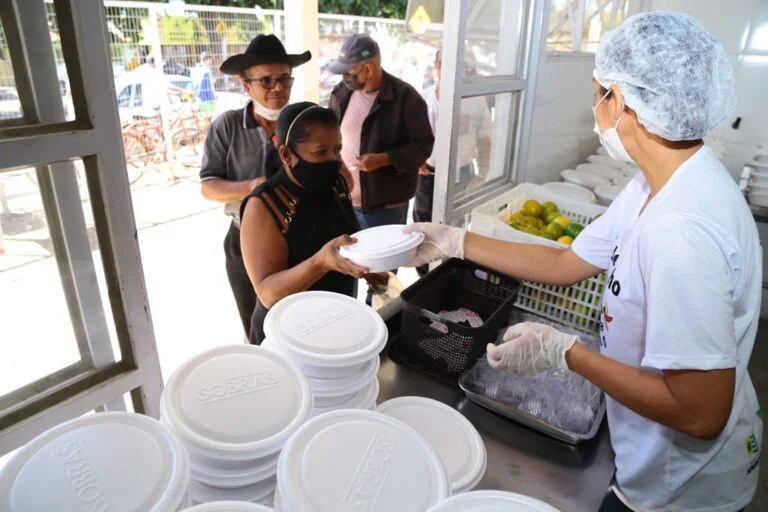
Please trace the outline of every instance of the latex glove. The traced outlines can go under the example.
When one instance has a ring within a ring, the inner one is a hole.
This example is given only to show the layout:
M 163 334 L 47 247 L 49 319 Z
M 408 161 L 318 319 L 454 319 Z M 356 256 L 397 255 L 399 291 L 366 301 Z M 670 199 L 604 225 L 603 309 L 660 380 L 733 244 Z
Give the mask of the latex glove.
M 414 260 L 406 266 L 413 267 L 418 267 L 436 261 L 452 257 L 463 259 L 464 255 L 464 239 L 466 231 L 460 228 L 434 223 L 415 223 L 405 227 L 403 231 L 405 233 L 422 232 L 425 237 L 423 242 L 418 248 L 417 253 Z
M 504 335 L 504 343 L 500 345 L 488 344 L 487 349 L 487 358 L 490 365 L 496 369 L 504 369 L 512 373 L 527 376 L 534 375 L 552 369 L 568 369 L 565 354 L 579 338 L 575 335 L 563 333 L 549 326 L 525 321 L 509 328 Z

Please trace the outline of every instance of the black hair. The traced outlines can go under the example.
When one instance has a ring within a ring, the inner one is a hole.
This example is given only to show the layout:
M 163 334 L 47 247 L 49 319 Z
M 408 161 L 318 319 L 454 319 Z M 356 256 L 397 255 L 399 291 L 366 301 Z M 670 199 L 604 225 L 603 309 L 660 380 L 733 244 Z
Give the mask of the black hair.
M 319 124 L 339 129 L 339 121 L 337 116 L 331 109 L 325 108 L 311 102 L 301 102 L 286 106 L 282 111 L 277 121 L 275 132 L 280 146 L 285 145 L 291 146 L 306 141 L 310 132 L 310 126 L 314 124 Z

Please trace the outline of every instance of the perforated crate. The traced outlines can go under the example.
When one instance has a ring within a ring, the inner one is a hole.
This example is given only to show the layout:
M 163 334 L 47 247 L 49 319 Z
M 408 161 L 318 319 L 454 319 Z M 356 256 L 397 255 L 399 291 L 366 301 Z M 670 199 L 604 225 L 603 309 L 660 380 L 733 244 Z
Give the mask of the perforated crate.
M 519 231 L 507 225 L 507 221 L 514 212 L 521 210 L 526 200 L 534 199 L 540 202 L 553 201 L 558 205 L 559 211 L 572 221 L 586 226 L 596 217 L 607 209 L 601 206 L 569 200 L 561 197 L 541 186 L 525 183 L 473 210 L 470 217 L 470 232 L 510 242 L 534 244 L 560 248 L 566 247 L 560 243 Z M 524 281 L 517 295 L 515 306 L 522 309 L 589 333 L 595 333 L 599 328 L 601 302 L 605 279 L 604 273 L 596 277 L 587 279 L 571 287 L 562 287 Z

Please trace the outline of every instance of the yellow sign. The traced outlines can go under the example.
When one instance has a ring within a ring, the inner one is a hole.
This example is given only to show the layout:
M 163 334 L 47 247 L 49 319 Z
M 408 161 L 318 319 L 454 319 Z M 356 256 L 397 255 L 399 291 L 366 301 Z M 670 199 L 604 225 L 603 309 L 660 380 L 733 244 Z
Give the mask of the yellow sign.
M 420 4 L 414 11 L 412 15 L 408 21 L 409 26 L 412 32 L 419 33 L 424 33 L 425 29 L 425 25 L 431 23 L 431 19 L 424 6 L 425 5 Z

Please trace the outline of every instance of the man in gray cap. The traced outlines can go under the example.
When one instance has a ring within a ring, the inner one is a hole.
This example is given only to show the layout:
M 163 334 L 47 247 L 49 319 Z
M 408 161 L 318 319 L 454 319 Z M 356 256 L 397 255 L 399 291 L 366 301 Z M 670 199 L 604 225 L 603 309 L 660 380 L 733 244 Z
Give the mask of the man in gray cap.
M 251 100 L 245 108 L 226 112 L 215 119 L 209 129 L 205 143 L 200 179 L 202 194 L 205 198 L 225 204 L 224 212 L 232 217 L 232 222 L 224 243 L 226 270 L 246 336 L 249 330 L 251 317 L 256 304 L 256 295 L 243 263 L 240 244 L 240 202 L 277 171 L 281 164 L 272 140 L 276 121 L 282 109 L 288 103 L 293 82 L 292 69 L 311 60 L 310 51 L 297 55 L 288 54 L 277 36 L 260 34 L 253 39 L 244 53 L 235 55 L 224 61 L 219 69 L 224 73 L 239 76 Z
M 419 168 L 426 162 L 433 149 L 434 138 L 427 113 L 426 103 L 413 87 L 382 70 L 379 46 L 369 35 L 355 33 L 344 41 L 339 57 L 329 65 L 330 72 L 343 75 L 343 81 L 332 90 L 329 106 L 340 117 L 342 137 L 342 158 L 353 177 L 352 203 L 362 229 L 383 225 L 406 223 L 409 200 L 415 196 Z

